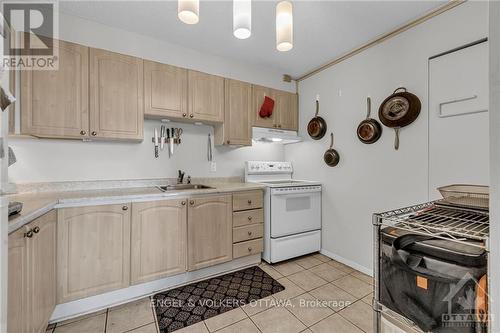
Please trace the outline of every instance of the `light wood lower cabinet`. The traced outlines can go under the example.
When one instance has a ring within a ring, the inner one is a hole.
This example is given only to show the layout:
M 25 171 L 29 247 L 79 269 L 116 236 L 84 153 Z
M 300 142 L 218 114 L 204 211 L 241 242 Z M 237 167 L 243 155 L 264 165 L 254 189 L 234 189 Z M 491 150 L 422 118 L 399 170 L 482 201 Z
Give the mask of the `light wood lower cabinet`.
M 56 305 L 56 238 L 57 220 L 55 211 L 51 211 L 22 228 L 9 236 L 8 265 L 8 304 L 7 308 L 8 316 L 8 332 L 22 333 L 26 332 L 33 333 L 45 332 L 48 321 Z
M 211 196 L 189 199 L 188 218 L 188 270 L 191 271 L 232 260 L 232 212 L 231 195 L 222 195 L 220 196 Z
M 153 280 L 185 272 L 187 268 L 186 264 L 187 254 L 187 199 L 180 199 L 176 200 L 166 200 L 149 202 L 133 203 L 132 208 L 131 249 L 131 284 L 135 284 Z
M 57 254 L 58 262 L 58 302 L 62 303 L 77 299 L 94 295 L 128 286 L 130 281 L 130 205 L 124 204 L 106 205 L 58 209 L 58 220 Z

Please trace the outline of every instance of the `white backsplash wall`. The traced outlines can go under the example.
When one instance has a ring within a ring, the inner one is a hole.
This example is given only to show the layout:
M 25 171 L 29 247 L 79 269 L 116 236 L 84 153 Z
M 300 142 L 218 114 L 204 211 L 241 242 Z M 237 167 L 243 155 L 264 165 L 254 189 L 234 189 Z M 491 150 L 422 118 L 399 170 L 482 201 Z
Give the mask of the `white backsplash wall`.
M 167 150 L 160 151 L 159 159 L 154 158 L 154 147 L 151 141 L 154 127 L 158 128 L 162 123 L 158 121 L 149 120 L 145 121 L 144 141 L 140 143 L 106 142 L 84 142 L 76 140 L 28 139 L 10 139 L 10 144 L 16 152 L 18 162 L 9 168 L 9 180 L 13 183 L 63 181 L 104 180 L 137 179 L 172 177 L 176 177 L 178 168 L 184 170 L 186 174 L 195 177 L 228 177 L 244 175 L 244 160 L 284 160 L 284 148 L 281 144 L 256 143 L 251 147 L 232 148 L 228 147 L 216 147 L 213 152 L 217 168 L 216 172 L 211 172 L 209 163 L 207 159 L 207 143 L 208 133 L 213 133 L 212 127 L 178 123 L 166 123 L 166 127 L 183 127 L 182 144 L 175 148 L 174 156 L 169 159 Z
M 306 142 L 285 146 L 285 157 L 294 164 L 295 177 L 323 181 L 323 228 L 322 249 L 366 271 L 372 270 L 372 213 L 428 201 L 428 166 L 427 91 L 428 87 L 427 70 L 428 58 L 439 53 L 488 36 L 488 2 L 468 2 L 453 9 L 303 81 L 299 85 L 300 134 Z M 366 116 L 366 96 L 372 96 L 372 118 L 378 119 L 378 108 L 382 101 L 400 86 L 405 86 L 411 92 L 420 97 L 422 104 L 421 114 L 415 123 L 401 130 L 401 140 L 399 152 L 394 150 L 394 130 L 384 127 L 381 139 L 372 145 L 361 144 L 356 135 L 356 127 Z M 316 94 L 320 94 L 320 115 L 328 122 L 328 134 L 320 141 L 310 140 L 305 130 L 307 123 L 314 115 Z M 323 161 L 323 154 L 330 144 L 329 134 L 332 130 L 335 135 L 335 149 L 339 150 L 341 161 L 337 167 L 329 168 Z

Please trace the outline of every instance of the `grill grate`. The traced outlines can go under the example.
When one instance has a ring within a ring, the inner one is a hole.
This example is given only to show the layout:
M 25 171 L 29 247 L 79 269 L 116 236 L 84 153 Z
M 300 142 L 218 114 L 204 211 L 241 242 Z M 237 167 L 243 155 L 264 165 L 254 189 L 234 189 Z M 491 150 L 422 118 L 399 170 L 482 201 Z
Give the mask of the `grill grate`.
M 451 207 L 441 206 L 435 202 L 399 209 L 381 214 L 377 214 L 381 219 L 382 224 L 388 224 L 394 227 L 412 232 L 431 235 L 459 241 L 464 241 L 468 239 L 484 241 L 483 246 L 485 245 L 489 235 L 489 215 L 487 211 L 470 210 Z

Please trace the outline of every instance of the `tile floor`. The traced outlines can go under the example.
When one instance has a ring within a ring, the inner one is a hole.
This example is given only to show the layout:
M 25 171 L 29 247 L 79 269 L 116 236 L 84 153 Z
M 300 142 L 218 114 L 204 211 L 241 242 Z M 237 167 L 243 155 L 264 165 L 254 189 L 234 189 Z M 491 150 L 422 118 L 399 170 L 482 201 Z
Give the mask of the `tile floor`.
M 174 332 L 179 333 L 281 333 L 297 333 L 301 332 L 314 333 L 373 333 L 371 300 L 372 294 L 372 281 L 370 277 L 349 267 L 320 254 L 313 254 L 270 266 L 263 262 L 260 267 L 287 288 L 259 302 L 235 309 Z M 149 297 L 141 300 L 49 326 L 47 333 L 125 333 L 158 333 L 156 319 Z

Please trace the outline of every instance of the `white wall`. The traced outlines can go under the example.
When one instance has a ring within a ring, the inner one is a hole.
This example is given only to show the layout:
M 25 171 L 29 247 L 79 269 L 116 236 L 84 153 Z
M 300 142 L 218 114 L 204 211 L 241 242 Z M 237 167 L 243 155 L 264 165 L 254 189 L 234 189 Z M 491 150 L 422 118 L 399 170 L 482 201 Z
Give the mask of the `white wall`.
M 428 181 L 427 79 L 428 57 L 479 39 L 488 35 L 488 2 L 467 2 L 410 30 L 365 51 L 304 81 L 299 84 L 300 133 L 304 138 L 308 137 L 305 129 L 308 121 L 313 117 L 316 94 L 320 95 L 321 114 L 335 135 L 335 148 L 341 153 L 341 163 L 333 169 L 323 164 L 323 154 L 329 144 L 329 136 L 318 142 L 308 139 L 301 144 L 285 146 L 285 157 L 294 163 L 295 177 L 319 180 L 324 183 L 323 202 L 323 249 L 349 262 L 371 270 L 372 266 L 372 230 L 371 219 L 372 213 L 423 202 L 428 200 Z M 394 131 L 385 127 L 381 139 L 373 145 L 362 144 L 356 137 L 357 124 L 366 116 L 366 96 L 372 96 L 372 117 L 377 118 L 378 106 L 398 86 L 404 86 L 421 98 L 422 110 L 416 122 L 401 130 L 401 142 L 399 152 L 393 149 Z
M 15 151 L 18 162 L 9 168 L 9 181 L 15 183 L 48 181 L 136 179 L 162 177 L 176 177 L 176 169 L 182 169 L 194 177 L 215 176 L 221 177 L 232 176 L 243 176 L 243 161 L 248 160 L 282 160 L 284 156 L 283 146 L 271 144 L 256 144 L 252 147 L 238 148 L 217 147 L 213 153 L 217 162 L 217 172 L 211 173 L 206 157 L 207 139 L 208 132 L 213 132 L 212 127 L 181 124 L 168 124 L 169 127 L 178 126 L 184 128 L 183 143 L 173 158 L 169 159 L 165 153 L 158 159 L 154 159 L 151 140 L 153 128 L 161 125 L 160 121 L 146 121 L 144 139 L 143 143 L 91 142 L 84 142 L 72 140 L 24 139 L 11 139 L 10 144 Z M 259 67 L 206 54 L 163 42 L 144 36 L 105 26 L 97 23 L 66 15 L 60 13 L 60 39 L 162 62 L 289 91 L 294 91 L 294 84 L 282 82 L 281 73 L 272 69 Z

